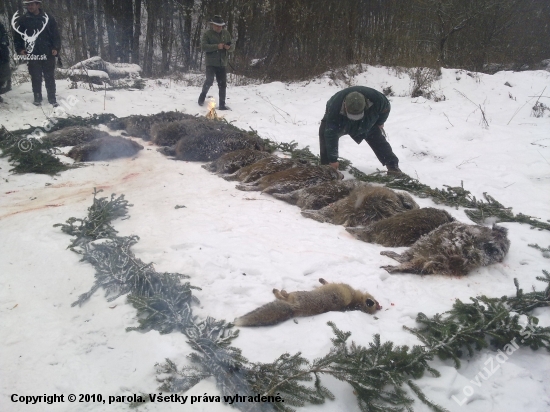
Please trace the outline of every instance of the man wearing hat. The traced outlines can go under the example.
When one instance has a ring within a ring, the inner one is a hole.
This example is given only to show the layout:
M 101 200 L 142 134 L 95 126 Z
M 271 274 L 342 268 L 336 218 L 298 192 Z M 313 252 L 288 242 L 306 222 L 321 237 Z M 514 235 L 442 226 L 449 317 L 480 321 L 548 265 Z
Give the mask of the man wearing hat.
M 338 145 L 340 137 L 347 134 L 359 144 L 365 139 L 381 163 L 386 166 L 389 174 L 398 175 L 403 174 L 397 165 L 399 161 L 385 137 L 383 126 L 390 113 L 390 104 L 386 96 L 374 89 L 362 86 L 353 86 L 345 89 L 337 93 L 328 100 L 325 114 L 321 122 L 319 135 L 321 164 L 329 164 L 338 170 Z
M 14 33 L 14 43 L 17 54 L 28 57 L 24 59 L 28 61 L 28 68 L 31 79 L 34 100 L 33 104 L 40 105 L 42 101 L 42 78 L 44 78 L 47 94 L 48 102 L 54 106 L 58 106 L 56 99 L 56 87 L 54 75 L 55 69 L 55 60 L 61 47 L 61 40 L 58 28 L 57 23 L 52 15 L 46 13 L 41 9 L 42 1 L 22 1 L 27 8 L 27 12 L 24 16 L 17 18 L 13 25 Z M 37 34 L 36 40 L 32 37 Z
M 217 15 L 210 21 L 211 28 L 204 33 L 201 44 L 203 50 L 206 54 L 206 79 L 197 103 L 202 107 L 209 89 L 213 84 L 215 76 L 219 90 L 219 101 L 218 110 L 230 110 L 226 103 L 226 98 L 227 76 L 226 68 L 228 61 L 228 53 L 232 53 L 235 48 L 230 33 L 224 28 L 225 24 L 221 16 Z

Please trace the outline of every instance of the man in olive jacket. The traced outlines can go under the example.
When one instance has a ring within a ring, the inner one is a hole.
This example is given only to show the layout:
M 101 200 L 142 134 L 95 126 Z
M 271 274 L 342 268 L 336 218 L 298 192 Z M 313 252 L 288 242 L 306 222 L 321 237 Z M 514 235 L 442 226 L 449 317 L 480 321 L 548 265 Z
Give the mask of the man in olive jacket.
M 42 101 L 42 78 L 44 77 L 45 84 L 47 92 L 48 102 L 54 106 L 58 106 L 56 99 L 56 87 L 54 75 L 55 71 L 55 61 L 61 46 L 61 39 L 57 23 L 52 15 L 41 10 L 42 1 L 25 1 L 23 2 L 27 7 L 27 13 L 22 16 L 18 16 L 14 24 L 14 41 L 15 49 L 18 55 L 25 56 L 23 59 L 28 61 L 28 68 L 31 79 L 34 100 L 33 104 L 40 105 Z M 37 38 L 29 40 L 32 35 L 38 34 Z M 23 36 L 28 37 L 26 41 Z
M 338 145 L 340 137 L 347 134 L 359 144 L 365 139 L 381 163 L 387 167 L 389 174 L 398 175 L 402 173 L 398 166 L 399 161 L 385 137 L 383 126 L 390 113 L 390 104 L 387 98 L 381 93 L 371 88 L 360 86 L 353 86 L 345 89 L 337 93 L 328 100 L 325 114 L 321 122 L 319 135 L 321 164 L 329 164 L 338 170 Z
M 227 75 L 226 68 L 228 61 L 228 53 L 232 53 L 235 48 L 230 33 L 224 28 L 225 24 L 221 16 L 217 15 L 210 21 L 212 27 L 203 34 L 201 45 L 203 50 L 206 54 L 206 79 L 197 103 L 202 107 L 209 89 L 213 84 L 215 75 L 219 90 L 219 101 L 218 110 L 230 110 L 225 101 L 226 99 Z

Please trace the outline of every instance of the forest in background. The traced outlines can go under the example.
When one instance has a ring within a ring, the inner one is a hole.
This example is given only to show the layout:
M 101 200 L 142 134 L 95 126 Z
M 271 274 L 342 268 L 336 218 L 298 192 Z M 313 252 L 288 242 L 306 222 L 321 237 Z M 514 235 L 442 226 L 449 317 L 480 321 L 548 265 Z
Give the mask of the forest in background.
M 503 64 L 512 69 L 532 67 L 550 56 L 550 0 L 260 0 L 79 0 L 44 0 L 43 9 L 57 18 L 62 34 L 62 57 L 65 67 L 92 56 L 101 56 L 105 61 L 138 63 L 146 77 L 169 75 L 202 69 L 201 36 L 213 15 L 221 14 L 236 42 L 236 50 L 230 62 L 232 71 L 250 77 L 271 80 L 294 80 L 308 78 L 331 69 L 357 63 L 410 67 L 452 67 L 485 72 Z M 21 0 L 0 0 L 0 19 L 9 28 L 12 15 L 17 11 L 24 12 Z

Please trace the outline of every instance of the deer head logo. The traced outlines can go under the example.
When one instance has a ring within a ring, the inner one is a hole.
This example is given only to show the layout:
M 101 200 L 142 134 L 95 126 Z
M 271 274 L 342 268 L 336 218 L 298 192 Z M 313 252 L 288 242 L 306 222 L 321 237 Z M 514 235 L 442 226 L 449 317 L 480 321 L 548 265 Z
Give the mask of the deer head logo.
M 11 21 L 13 29 L 20 35 L 25 42 L 25 47 L 28 54 L 32 54 L 35 44 L 38 37 L 44 30 L 49 21 L 49 17 L 45 12 L 44 14 L 45 18 L 44 19 L 43 27 L 39 30 L 34 30 L 32 35 L 28 36 L 26 32 L 21 32 L 18 27 L 20 26 L 16 27 L 16 22 L 19 12 L 18 10 L 13 16 Z

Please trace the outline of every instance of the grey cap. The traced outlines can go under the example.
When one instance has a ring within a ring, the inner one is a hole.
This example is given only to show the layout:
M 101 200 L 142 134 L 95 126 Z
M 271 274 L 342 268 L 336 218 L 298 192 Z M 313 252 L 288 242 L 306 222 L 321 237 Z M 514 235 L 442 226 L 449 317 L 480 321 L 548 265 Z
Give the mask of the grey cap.
M 346 113 L 347 117 L 352 120 L 360 120 L 363 118 L 366 105 L 365 97 L 361 93 L 357 92 L 351 92 L 345 97 L 345 101 Z
M 226 23 L 225 23 L 220 15 L 216 15 L 211 19 L 210 23 L 213 24 L 220 26 L 225 26 Z
M 42 3 L 42 1 L 40 0 L 34 0 L 30 1 L 23 1 L 23 4 L 27 5 L 25 4 L 36 3 Z

